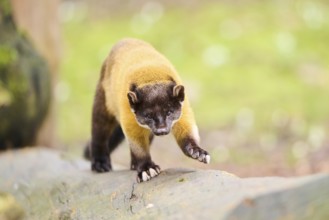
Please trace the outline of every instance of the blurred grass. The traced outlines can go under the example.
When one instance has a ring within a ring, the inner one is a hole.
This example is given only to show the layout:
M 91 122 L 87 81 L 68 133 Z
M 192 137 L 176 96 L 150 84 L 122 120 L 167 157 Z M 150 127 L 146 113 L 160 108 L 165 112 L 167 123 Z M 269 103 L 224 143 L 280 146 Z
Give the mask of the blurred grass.
M 329 5 L 326 1 L 300 1 L 247 1 L 231 3 L 226 1 L 220 2 L 206 1 L 197 7 L 168 7 L 158 2 L 148 2 L 135 9 L 133 13 L 114 13 L 107 17 L 98 18 L 88 6 L 82 4 L 64 3 L 61 11 L 65 48 L 59 83 L 56 90 L 56 96 L 59 103 L 59 136 L 65 144 L 89 139 L 92 101 L 101 65 L 113 44 L 123 37 L 136 37 L 150 42 L 173 63 L 185 82 L 199 126 L 204 130 L 233 128 L 237 133 L 241 130 L 249 132 L 250 138 L 265 139 L 273 132 L 279 138 L 287 132 L 286 127 L 290 126 L 293 133 L 297 138 L 308 138 L 310 130 L 315 127 L 328 134 L 329 111 Z M 287 148 L 287 162 L 291 156 L 291 149 Z M 234 156 L 235 150 L 232 150 L 231 159 L 241 156 Z M 255 158 L 262 157 L 255 153 Z

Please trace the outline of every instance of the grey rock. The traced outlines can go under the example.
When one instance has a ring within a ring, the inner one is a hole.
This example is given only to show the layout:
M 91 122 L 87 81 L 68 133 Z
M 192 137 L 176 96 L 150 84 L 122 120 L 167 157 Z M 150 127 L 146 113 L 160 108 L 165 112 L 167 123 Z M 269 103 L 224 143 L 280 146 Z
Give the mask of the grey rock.
M 318 174 L 304 177 L 284 178 L 277 177 L 249 178 L 242 179 L 226 172 L 215 170 L 172 169 L 162 171 L 160 175 L 148 182 L 137 184 L 135 171 L 124 170 L 101 174 L 91 173 L 89 162 L 82 160 L 66 160 L 60 152 L 41 148 L 34 148 L 8 152 L 0 155 L 0 190 L 12 194 L 25 211 L 27 219 L 253 219 L 329 219 L 329 174 Z

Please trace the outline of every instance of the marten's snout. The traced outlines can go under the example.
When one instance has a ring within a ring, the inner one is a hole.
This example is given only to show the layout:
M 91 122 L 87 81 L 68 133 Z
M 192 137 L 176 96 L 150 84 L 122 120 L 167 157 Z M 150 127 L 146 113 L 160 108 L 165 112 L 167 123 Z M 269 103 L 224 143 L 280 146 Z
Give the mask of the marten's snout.
M 155 121 L 155 129 L 153 131 L 154 134 L 158 136 L 163 135 L 165 135 L 169 133 L 170 132 L 170 128 L 171 127 L 167 126 L 166 117 L 161 116 L 163 115 L 158 114 L 157 116 L 158 116 Z
M 165 128 L 160 128 L 156 129 L 153 133 L 158 136 L 166 135 L 169 134 L 169 128 L 168 130 L 166 126 Z
M 163 135 L 167 135 L 170 131 L 169 127 L 165 124 L 167 123 L 162 123 L 157 126 L 156 127 L 153 132 L 155 135 L 159 136 Z

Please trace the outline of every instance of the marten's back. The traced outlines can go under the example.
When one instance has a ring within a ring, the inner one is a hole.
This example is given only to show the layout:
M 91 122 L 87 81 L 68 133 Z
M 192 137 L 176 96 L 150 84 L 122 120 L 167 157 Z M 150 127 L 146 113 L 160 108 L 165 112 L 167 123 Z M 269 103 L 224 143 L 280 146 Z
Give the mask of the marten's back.
M 173 79 L 177 83 L 182 83 L 172 64 L 161 54 L 157 51 L 149 44 L 143 41 L 135 39 L 123 39 L 114 46 L 111 51 L 105 62 L 105 71 L 102 82 L 102 85 L 106 95 L 106 103 L 108 110 L 116 115 L 120 114 L 120 107 L 129 108 L 129 102 L 128 104 L 127 94 L 131 85 L 141 86 L 147 84 L 159 83 Z

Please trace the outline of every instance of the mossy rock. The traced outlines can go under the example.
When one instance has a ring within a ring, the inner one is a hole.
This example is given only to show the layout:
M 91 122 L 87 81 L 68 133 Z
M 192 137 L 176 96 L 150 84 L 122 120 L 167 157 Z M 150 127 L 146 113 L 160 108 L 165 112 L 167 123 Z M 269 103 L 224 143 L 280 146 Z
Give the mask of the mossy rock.
M 23 33 L 18 30 L 12 18 L 11 14 L 10 5 L 7 0 L 0 0 L 0 94 L 0 149 L 15 148 L 33 144 L 39 128 L 47 113 L 50 101 L 51 94 L 50 89 L 50 73 L 46 61 L 41 57 L 33 46 Z
M 12 220 L 16 220 L 23 219 L 24 215 L 24 212 L 20 205 L 17 202 L 15 198 L 11 195 L 7 193 L 4 193 L 0 192 L 0 219 Z

